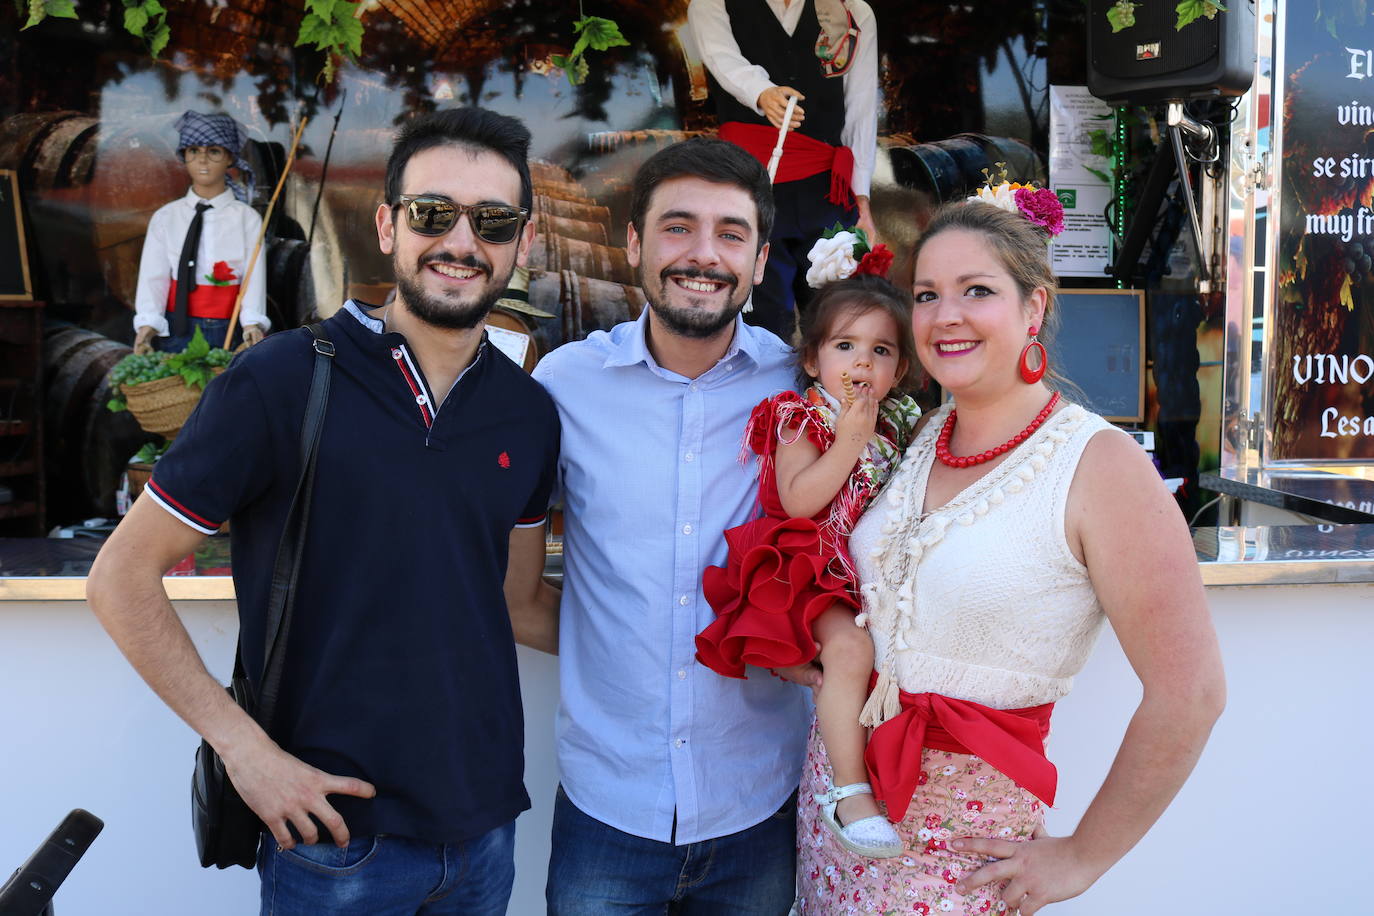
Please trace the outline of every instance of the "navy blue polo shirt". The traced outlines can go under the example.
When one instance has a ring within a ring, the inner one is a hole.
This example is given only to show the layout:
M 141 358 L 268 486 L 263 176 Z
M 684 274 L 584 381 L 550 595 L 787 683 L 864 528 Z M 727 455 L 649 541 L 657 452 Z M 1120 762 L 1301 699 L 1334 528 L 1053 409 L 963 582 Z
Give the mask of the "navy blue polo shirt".
M 376 332 L 346 308 L 324 323 L 336 352 L 274 738 L 297 757 L 329 773 L 366 779 L 377 787 L 375 800 L 330 796 L 355 837 L 386 832 L 439 843 L 466 840 L 509 821 L 530 805 L 523 783 L 523 725 L 515 648 L 502 588 L 512 528 L 542 524 L 556 472 L 560 422 L 552 401 L 537 382 L 487 342 L 448 394 L 431 393 L 402 335 Z M 146 493 L 181 521 L 208 534 L 232 517 L 232 559 L 246 668 L 255 680 L 262 670 L 266 599 L 281 529 L 300 471 L 299 440 L 315 355 L 308 330 L 272 335 L 242 354 L 208 387 L 194 413 L 156 468 Z

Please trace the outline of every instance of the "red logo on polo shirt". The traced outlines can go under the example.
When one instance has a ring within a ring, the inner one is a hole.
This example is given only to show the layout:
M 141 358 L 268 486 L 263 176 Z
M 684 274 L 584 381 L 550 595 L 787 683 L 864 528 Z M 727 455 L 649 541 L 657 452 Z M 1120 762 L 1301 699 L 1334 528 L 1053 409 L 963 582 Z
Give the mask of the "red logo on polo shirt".
M 511 465 L 510 457 L 507 452 L 503 451 L 498 457 L 498 463 L 501 468 L 508 469 Z

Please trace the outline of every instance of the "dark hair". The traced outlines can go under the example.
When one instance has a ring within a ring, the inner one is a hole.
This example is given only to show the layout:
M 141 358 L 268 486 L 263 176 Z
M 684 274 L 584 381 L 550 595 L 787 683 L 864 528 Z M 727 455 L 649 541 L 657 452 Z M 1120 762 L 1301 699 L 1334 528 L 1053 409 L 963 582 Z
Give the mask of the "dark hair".
M 475 152 L 490 151 L 504 158 L 519 174 L 521 189 L 520 207 L 532 208 L 532 183 L 527 159 L 532 136 L 520 120 L 481 108 L 469 107 L 450 109 L 418 115 L 405 123 L 398 132 L 388 161 L 385 182 L 386 203 L 394 205 L 402 193 L 401 182 L 406 165 L 414 155 L 435 147 L 452 145 L 466 148 Z
M 644 163 L 635 176 L 632 193 L 630 221 L 639 235 L 643 237 L 645 216 L 653 193 L 662 182 L 681 177 L 694 177 L 713 183 L 733 185 L 749 192 L 756 206 L 760 249 L 771 235 L 775 211 L 771 183 L 765 170 L 755 158 L 734 144 L 714 138 L 694 137 L 660 150 Z
M 981 201 L 967 200 L 945 204 L 937 210 L 913 249 L 910 260 L 913 285 L 915 265 L 925 244 L 943 232 L 954 230 L 976 233 L 984 237 L 1004 268 L 1012 278 L 1024 302 L 1037 287 L 1046 291 L 1046 310 L 1037 338 L 1053 353 L 1053 342 L 1059 319 L 1058 310 L 1053 307 L 1057 290 L 1057 279 L 1050 265 L 1048 235 L 1024 216 Z M 1053 359 L 1045 377 L 1050 386 L 1078 399 L 1082 396 L 1075 386 L 1056 373 Z
M 909 390 L 919 374 L 919 364 L 916 356 L 911 323 L 912 300 L 910 294 L 884 278 L 867 274 L 857 274 L 845 279 L 832 282 L 823 287 L 807 306 L 801 320 L 801 339 L 797 348 L 798 386 L 804 390 L 813 381 L 803 368 L 806 363 L 815 361 L 822 345 L 832 333 L 837 321 L 848 315 L 853 319 L 875 310 L 882 311 L 892 317 L 898 329 L 899 360 L 905 363 L 905 373 L 894 381 L 894 389 Z

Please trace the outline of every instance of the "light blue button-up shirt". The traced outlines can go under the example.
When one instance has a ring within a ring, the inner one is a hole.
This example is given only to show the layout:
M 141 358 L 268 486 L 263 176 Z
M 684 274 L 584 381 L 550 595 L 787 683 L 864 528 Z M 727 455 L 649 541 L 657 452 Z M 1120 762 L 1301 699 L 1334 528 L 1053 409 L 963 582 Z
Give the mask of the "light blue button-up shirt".
M 764 398 L 794 386 L 791 351 L 774 335 L 736 320 L 733 342 L 720 362 L 694 380 L 658 366 L 646 345 L 647 308 L 639 319 L 561 347 L 541 360 L 534 373 L 556 401 L 563 425 L 560 479 L 564 509 L 564 574 L 560 630 L 561 699 L 557 730 L 562 785 L 576 807 L 602 822 L 632 835 L 683 844 L 724 836 L 757 824 L 776 811 L 798 784 L 811 705 L 807 691 L 752 668 L 747 681 L 723 677 L 696 662 L 694 636 L 715 618 L 701 591 L 703 571 L 726 560 L 723 531 L 755 516 L 757 483 L 754 463 L 739 461 L 743 431 L 752 408 Z

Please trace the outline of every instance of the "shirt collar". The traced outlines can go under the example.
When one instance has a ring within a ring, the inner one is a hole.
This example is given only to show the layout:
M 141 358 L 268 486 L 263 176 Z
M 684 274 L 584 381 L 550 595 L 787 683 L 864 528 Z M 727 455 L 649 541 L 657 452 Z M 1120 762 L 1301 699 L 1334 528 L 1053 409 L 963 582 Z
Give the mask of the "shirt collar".
M 214 208 L 223 208 L 231 201 L 235 199 L 232 190 L 226 186 L 226 190 L 221 194 L 209 199 L 202 198 L 195 192 L 194 188 L 188 188 L 186 195 L 181 199 L 192 211 L 198 203 L 208 203 Z
M 647 333 L 650 307 L 646 304 L 633 326 L 621 341 L 613 342 L 602 368 L 628 366 L 642 363 L 652 369 L 660 369 L 647 344 Z M 734 322 L 734 331 L 729 347 L 716 366 L 729 362 L 738 354 L 742 354 L 757 365 L 761 362 L 759 331 L 743 321 L 742 315 L 737 315 Z
M 379 318 L 369 315 L 363 304 L 354 299 L 348 299 L 343 306 L 343 310 L 353 316 L 361 326 L 380 338 L 395 338 L 386 342 L 388 346 L 394 342 L 405 344 L 402 336 L 394 332 L 386 333 L 384 322 Z M 484 329 L 479 345 L 478 350 L 468 368 L 475 364 L 487 347 L 489 338 Z

